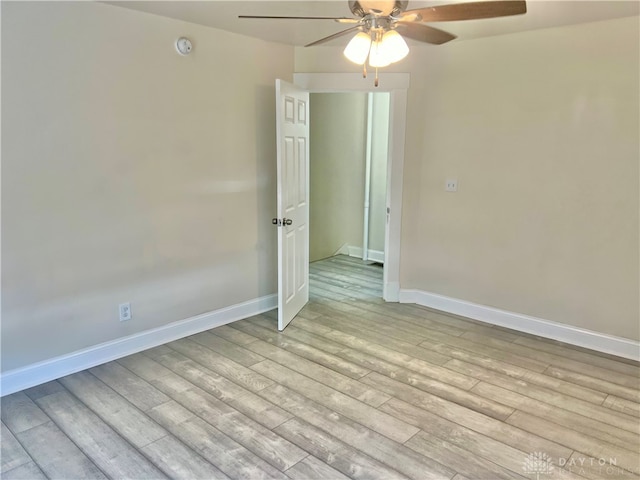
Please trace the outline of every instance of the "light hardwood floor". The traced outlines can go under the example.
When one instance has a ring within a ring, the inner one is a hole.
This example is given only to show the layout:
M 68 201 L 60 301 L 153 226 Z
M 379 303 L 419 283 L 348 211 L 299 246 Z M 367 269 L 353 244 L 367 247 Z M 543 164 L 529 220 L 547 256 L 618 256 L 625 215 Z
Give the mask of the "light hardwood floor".
M 310 265 L 311 301 L 285 331 L 278 334 L 273 312 L 224 326 L 2 398 L 2 479 L 74 478 L 297 479 L 458 479 L 640 479 L 640 371 L 638 363 L 440 313 L 413 305 L 387 304 L 381 300 L 381 268 L 349 257 L 336 257 Z M 548 456 L 553 463 L 547 463 L 533 460 Z

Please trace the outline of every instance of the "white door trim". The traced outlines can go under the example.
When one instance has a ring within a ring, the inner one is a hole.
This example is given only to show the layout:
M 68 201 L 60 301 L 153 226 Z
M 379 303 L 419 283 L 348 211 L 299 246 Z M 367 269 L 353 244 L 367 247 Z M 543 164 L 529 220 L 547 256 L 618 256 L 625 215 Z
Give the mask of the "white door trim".
M 395 302 L 399 301 L 399 282 L 403 177 L 407 100 L 407 92 L 411 76 L 407 73 L 383 73 L 379 75 L 379 87 L 374 87 L 372 78 L 364 79 L 360 73 L 294 73 L 294 83 L 312 93 L 340 93 L 357 91 L 362 92 L 390 92 L 389 147 L 387 185 L 387 207 L 389 212 L 385 235 L 385 259 L 383 283 L 383 297 L 385 301 Z

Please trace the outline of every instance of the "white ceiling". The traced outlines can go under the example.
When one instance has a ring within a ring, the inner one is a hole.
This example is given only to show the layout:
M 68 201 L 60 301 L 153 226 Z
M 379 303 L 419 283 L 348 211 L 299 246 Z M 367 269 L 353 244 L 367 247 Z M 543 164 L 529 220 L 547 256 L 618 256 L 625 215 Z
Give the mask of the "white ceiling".
M 301 46 L 349 27 L 329 20 L 284 20 L 238 19 L 238 15 L 325 16 L 352 17 L 346 0 L 298 1 L 245 0 L 223 1 L 216 0 L 202 1 L 179 0 L 175 1 L 111 1 L 106 3 L 199 24 L 275 42 Z M 454 42 L 523 31 L 640 15 L 640 3 L 636 0 L 613 1 L 581 0 L 528 0 L 526 14 L 512 17 L 454 22 L 441 22 L 431 25 L 459 36 Z M 446 1 L 430 1 L 410 0 L 408 9 L 425 7 L 448 3 L 458 3 L 460 0 Z M 340 37 L 324 45 L 345 45 L 349 37 Z M 434 48 L 426 44 L 425 48 Z M 419 42 L 408 42 L 415 45 Z

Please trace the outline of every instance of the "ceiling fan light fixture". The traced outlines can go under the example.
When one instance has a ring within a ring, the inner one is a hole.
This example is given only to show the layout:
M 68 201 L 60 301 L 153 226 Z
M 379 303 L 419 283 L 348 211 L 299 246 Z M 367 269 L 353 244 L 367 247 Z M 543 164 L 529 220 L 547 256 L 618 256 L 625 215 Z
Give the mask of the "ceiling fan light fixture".
M 343 53 L 346 58 L 355 64 L 362 65 L 366 62 L 371 46 L 371 37 L 369 34 L 362 32 L 358 32 L 347 45 Z
M 372 43 L 369 55 L 369 65 L 376 68 L 385 67 L 401 60 L 407 56 L 409 52 L 409 48 L 401 35 L 394 30 L 390 30 L 377 36 L 378 40 Z
M 391 62 L 389 61 L 387 53 L 384 48 L 381 41 L 373 41 L 371 47 L 369 54 L 369 65 L 374 68 L 379 68 L 388 66 Z
M 389 63 L 395 63 L 405 58 L 409 52 L 409 48 L 406 42 L 398 32 L 394 30 L 389 30 L 382 36 L 382 43 L 380 47 L 383 51 Z

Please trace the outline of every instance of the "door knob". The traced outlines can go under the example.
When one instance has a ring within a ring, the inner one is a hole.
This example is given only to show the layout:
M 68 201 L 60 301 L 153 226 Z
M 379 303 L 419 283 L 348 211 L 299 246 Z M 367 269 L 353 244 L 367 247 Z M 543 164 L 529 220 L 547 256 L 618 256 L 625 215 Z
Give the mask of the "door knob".
M 282 218 L 284 219 L 274 218 L 272 220 L 272 224 L 273 224 L 279 227 L 282 226 L 287 225 L 292 225 L 292 220 L 290 219 Z

